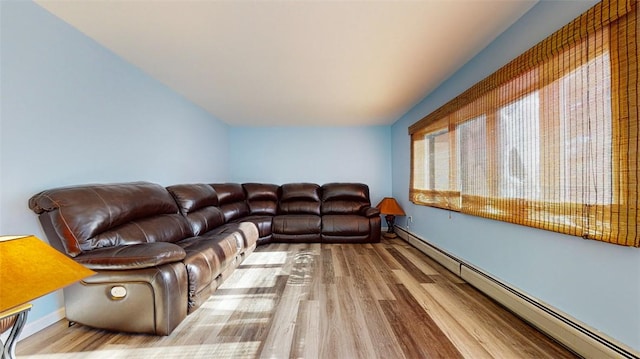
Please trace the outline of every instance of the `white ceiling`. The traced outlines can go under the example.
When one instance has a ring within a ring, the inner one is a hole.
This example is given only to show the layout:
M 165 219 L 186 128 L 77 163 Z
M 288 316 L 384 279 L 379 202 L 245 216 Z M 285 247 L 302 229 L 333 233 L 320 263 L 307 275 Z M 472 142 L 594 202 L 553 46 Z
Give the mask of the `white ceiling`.
M 41 6 L 228 124 L 254 126 L 299 125 L 333 126 L 390 124 L 395 121 L 506 29 L 535 4 L 538 0 L 317 1 L 142 1 L 130 0 L 64 1 L 38 0 Z

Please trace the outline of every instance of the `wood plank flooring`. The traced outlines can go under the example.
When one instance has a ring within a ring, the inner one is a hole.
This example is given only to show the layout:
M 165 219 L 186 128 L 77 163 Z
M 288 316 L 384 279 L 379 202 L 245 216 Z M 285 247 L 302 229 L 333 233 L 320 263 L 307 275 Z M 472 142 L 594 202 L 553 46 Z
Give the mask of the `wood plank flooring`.
M 575 356 L 519 319 L 402 240 L 384 240 L 378 244 L 272 244 L 258 247 L 201 308 L 190 316 L 168 337 L 111 333 L 78 325 L 68 328 L 65 320 L 19 342 L 17 353 L 20 358 L 316 358 L 571 358 Z

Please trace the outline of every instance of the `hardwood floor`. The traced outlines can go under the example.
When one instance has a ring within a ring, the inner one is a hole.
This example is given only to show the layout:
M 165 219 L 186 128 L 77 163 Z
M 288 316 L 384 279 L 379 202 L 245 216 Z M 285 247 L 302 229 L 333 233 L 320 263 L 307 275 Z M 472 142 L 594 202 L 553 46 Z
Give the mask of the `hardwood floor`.
M 78 325 L 68 328 L 66 321 L 62 321 L 20 342 L 17 355 L 21 358 L 571 358 L 575 356 L 519 319 L 402 240 L 384 240 L 378 244 L 355 245 L 347 244 L 273 244 L 259 247 L 233 274 L 199 310 L 192 314 L 168 337 L 111 333 Z

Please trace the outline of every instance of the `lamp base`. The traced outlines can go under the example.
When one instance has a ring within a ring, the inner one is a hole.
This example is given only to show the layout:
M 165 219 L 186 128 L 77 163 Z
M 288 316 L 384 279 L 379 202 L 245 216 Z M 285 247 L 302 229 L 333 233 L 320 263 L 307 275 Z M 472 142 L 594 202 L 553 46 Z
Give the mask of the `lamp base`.
M 386 215 L 385 218 L 387 225 L 387 231 L 382 235 L 386 238 L 395 238 L 398 236 L 397 235 L 394 231 L 395 216 L 393 215 Z
M 26 322 L 28 313 L 33 306 L 30 304 L 25 304 L 0 313 L 0 332 L 3 332 L 11 328 L 10 333 L 4 344 L 0 339 L 1 359 L 15 359 L 15 348 L 20 334 Z
M 394 232 L 388 233 L 390 232 L 385 232 L 382 234 L 384 238 L 389 239 L 393 239 L 398 237 L 398 235 Z

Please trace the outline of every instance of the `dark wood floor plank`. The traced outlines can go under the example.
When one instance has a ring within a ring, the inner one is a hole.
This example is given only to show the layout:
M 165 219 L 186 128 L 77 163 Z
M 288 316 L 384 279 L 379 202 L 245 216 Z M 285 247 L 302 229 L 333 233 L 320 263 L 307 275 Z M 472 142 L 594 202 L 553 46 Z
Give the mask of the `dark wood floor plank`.
M 298 312 L 291 350 L 289 358 L 312 358 L 320 352 L 319 348 L 320 324 L 320 303 L 316 300 L 302 300 L 299 305 L 300 310 Z
M 380 244 L 374 245 L 374 250 L 377 255 L 381 261 L 385 264 L 384 268 L 395 269 L 401 269 L 402 265 L 388 252 L 388 249 L 393 249 L 393 247 L 389 245 L 385 242 L 381 242 Z
M 487 312 L 494 318 L 495 328 L 503 332 L 505 327 L 510 329 L 509 333 L 504 334 L 506 339 L 512 336 L 521 341 L 526 341 L 525 351 L 533 356 L 552 358 L 573 358 L 577 357 L 573 353 L 569 352 L 560 346 L 548 346 L 549 339 L 548 337 L 525 322 L 493 300 L 481 294 L 468 284 L 458 284 L 457 287 L 475 302 L 473 306 Z
M 366 359 L 379 357 L 376 354 L 374 343 L 370 334 L 368 326 L 366 324 L 366 318 L 363 312 L 360 301 L 356 292 L 356 285 L 353 278 L 338 278 L 336 285 L 338 304 L 343 321 L 340 325 L 343 329 L 344 335 L 352 340 L 351 353 L 349 357 Z
M 398 299 L 395 301 L 382 301 L 382 305 L 385 315 L 393 328 L 407 358 L 462 358 L 461 354 L 426 312 L 422 310 L 411 294 L 403 285 L 399 284 L 396 288 L 396 295 Z
M 375 246 L 374 249 L 369 250 L 368 261 L 374 266 L 370 270 L 377 272 L 379 277 L 383 280 L 385 286 L 389 288 L 395 288 L 395 284 L 397 284 L 397 278 L 393 274 L 392 270 L 393 268 L 389 266 L 389 262 L 382 259 L 382 255 L 383 256 L 387 255 L 392 258 L 381 246 Z M 381 255 L 382 253 L 387 253 Z
M 322 279 L 322 284 L 329 284 L 334 283 L 335 276 L 335 272 L 333 262 L 332 250 L 329 248 L 323 248 L 321 252 L 322 268 L 322 273 L 321 271 Z
M 351 275 L 349 265 L 349 261 L 345 255 L 344 251 L 342 250 L 340 245 L 330 245 L 329 248 L 331 249 L 332 257 L 332 263 L 334 266 L 334 273 L 336 277 L 347 277 Z
M 326 284 L 320 300 L 321 306 L 321 310 L 320 315 L 321 321 L 319 341 L 323 343 L 320 347 L 318 358 L 352 358 L 351 351 L 354 346 L 352 338 L 347 335 L 345 325 L 344 327 L 345 318 L 342 318 L 342 312 L 339 306 L 339 294 L 335 283 Z
M 374 269 L 370 261 L 368 255 L 359 255 L 352 262 L 351 268 L 352 278 L 355 288 L 353 301 L 358 303 L 362 318 L 361 326 L 368 331 L 375 350 L 376 357 L 381 358 L 400 358 L 404 356 L 399 349 L 399 344 L 379 305 L 379 300 L 395 300 L 395 298 L 382 279 Z
M 423 283 L 432 283 L 433 281 L 426 272 L 425 273 L 404 256 L 395 248 L 387 249 L 388 253 L 394 257 L 400 264 L 402 269 L 414 277 L 418 282 Z
M 278 302 L 273 313 L 270 327 L 261 349 L 261 357 L 266 358 L 285 358 L 289 357 L 292 347 L 295 325 L 295 321 L 301 300 L 306 300 L 310 289 L 311 278 L 313 267 L 313 263 L 316 259 L 314 255 L 309 251 L 303 248 L 302 250 L 292 251 L 291 266 L 284 266 L 289 268 L 289 276 L 283 291 L 278 297 Z
M 477 333 L 472 330 L 467 323 L 468 318 L 454 316 L 455 309 L 440 301 L 434 298 L 426 288 L 432 287 L 437 284 L 422 284 L 418 282 L 404 271 L 400 270 L 393 270 L 394 274 L 398 277 L 400 281 L 414 297 L 419 305 L 423 310 L 429 314 L 447 336 L 451 342 L 455 344 L 459 351 L 468 357 L 479 358 L 493 358 L 491 354 L 485 347 L 488 343 L 484 342 L 477 337 Z M 505 353 L 509 354 L 509 350 Z
M 384 278 L 381 274 L 382 269 L 376 267 L 377 264 L 373 262 L 371 255 L 360 256 L 360 264 L 357 268 L 357 278 L 361 281 L 367 283 L 371 296 L 377 300 L 394 300 L 395 297 L 389 285 L 396 283 L 394 282 L 390 282 Z M 390 274 L 390 271 L 385 271 Z

